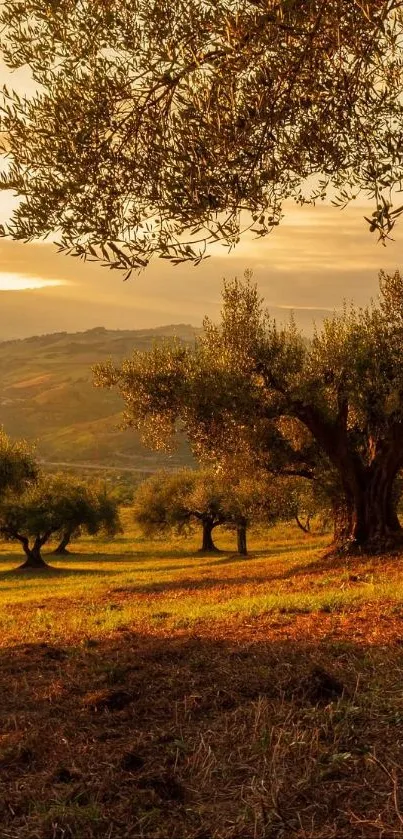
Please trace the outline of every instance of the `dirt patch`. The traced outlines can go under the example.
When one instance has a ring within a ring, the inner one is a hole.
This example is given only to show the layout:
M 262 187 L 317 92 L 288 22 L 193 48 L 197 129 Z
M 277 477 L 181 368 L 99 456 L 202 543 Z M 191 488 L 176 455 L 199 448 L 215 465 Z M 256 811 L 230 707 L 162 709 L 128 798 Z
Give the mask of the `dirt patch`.
M 197 636 L 184 633 L 120 634 L 95 646 L 60 647 L 27 645 L 3 650 L 0 657 L 0 818 L 4 837 L 15 839 L 126 839 L 130 836 L 148 839 L 202 839 L 263 839 L 285 837 L 292 839 L 369 839 L 401 835 L 402 803 L 399 774 L 402 758 L 399 732 L 403 717 L 401 625 L 396 615 L 382 621 L 381 613 L 367 610 L 349 622 L 344 615 L 297 615 L 289 622 L 270 616 L 248 621 L 206 624 Z

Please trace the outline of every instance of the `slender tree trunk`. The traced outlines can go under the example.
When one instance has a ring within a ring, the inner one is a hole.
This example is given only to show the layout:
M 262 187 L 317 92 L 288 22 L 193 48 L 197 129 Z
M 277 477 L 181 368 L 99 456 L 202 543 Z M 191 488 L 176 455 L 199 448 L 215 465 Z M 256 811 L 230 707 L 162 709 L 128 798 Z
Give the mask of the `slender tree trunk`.
M 55 549 L 52 553 L 54 555 L 68 555 L 69 551 L 67 550 L 67 546 L 71 539 L 72 534 L 71 531 L 65 531 L 59 543 Z
M 238 523 L 237 526 L 237 546 L 238 554 L 246 557 L 248 553 L 247 548 L 247 527 L 245 523 Z
M 298 526 L 305 534 L 309 534 L 310 532 L 310 518 L 309 514 L 306 518 L 306 521 L 304 525 L 299 518 L 298 514 L 296 515 L 295 516 L 295 520 Z
M 201 552 L 219 552 L 213 541 L 212 534 L 215 524 L 210 521 L 212 520 L 202 520 L 202 545 L 200 549 Z

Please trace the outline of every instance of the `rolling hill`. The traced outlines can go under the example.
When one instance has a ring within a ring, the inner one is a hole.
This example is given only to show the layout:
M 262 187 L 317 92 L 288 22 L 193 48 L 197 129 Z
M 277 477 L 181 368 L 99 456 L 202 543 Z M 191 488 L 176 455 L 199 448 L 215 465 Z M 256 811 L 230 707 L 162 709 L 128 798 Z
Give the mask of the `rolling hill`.
M 180 441 L 178 450 L 169 456 L 152 452 L 144 447 L 135 431 L 123 431 L 119 428 L 123 403 L 115 393 L 93 387 L 91 367 L 95 364 L 108 359 L 118 362 L 136 350 L 148 350 L 154 342 L 175 337 L 190 343 L 198 330 L 190 326 L 181 324 L 146 330 L 108 330 L 102 327 L 72 334 L 63 332 L 0 343 L 0 423 L 11 436 L 25 438 L 35 444 L 39 458 L 46 463 L 63 466 L 67 464 L 104 465 L 145 472 L 164 467 L 173 468 L 191 462 L 191 456 L 185 440 Z

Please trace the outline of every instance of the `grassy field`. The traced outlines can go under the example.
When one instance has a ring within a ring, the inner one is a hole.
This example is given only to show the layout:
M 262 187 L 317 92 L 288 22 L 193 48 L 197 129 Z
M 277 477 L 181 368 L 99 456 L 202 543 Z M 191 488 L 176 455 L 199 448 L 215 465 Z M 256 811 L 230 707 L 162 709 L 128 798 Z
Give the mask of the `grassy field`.
M 403 557 L 333 561 L 323 556 L 326 538 L 318 535 L 306 537 L 290 524 L 251 539 L 251 555 L 243 559 L 234 554 L 234 535 L 216 533 L 221 554 L 199 555 L 197 539 L 147 542 L 130 530 L 110 544 L 84 539 L 72 547 L 77 551 L 43 575 L 15 571 L 21 555 L 3 544 L 0 565 L 0 839 L 127 839 L 134 837 L 186 839 L 341 839 L 403 836 L 403 798 L 401 787 L 403 736 Z

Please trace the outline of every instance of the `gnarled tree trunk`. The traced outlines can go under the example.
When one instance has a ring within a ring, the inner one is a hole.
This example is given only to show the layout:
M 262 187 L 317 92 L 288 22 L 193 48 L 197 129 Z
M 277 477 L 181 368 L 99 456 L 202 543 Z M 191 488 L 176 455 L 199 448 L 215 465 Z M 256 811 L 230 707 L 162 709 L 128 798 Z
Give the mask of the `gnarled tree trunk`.
M 201 552 L 218 552 L 217 548 L 213 541 L 212 532 L 216 524 L 209 519 L 204 519 L 202 522 L 202 545 L 200 549 Z
M 397 499 L 394 491 L 395 477 L 395 470 L 384 465 L 374 469 L 368 468 L 363 480 L 357 482 L 352 492 L 347 496 L 345 505 L 338 510 L 335 520 L 335 538 L 337 547 L 347 552 L 380 553 L 392 550 L 403 544 L 403 531 L 397 515 Z
M 396 476 L 403 465 L 403 425 L 400 421 L 391 424 L 383 439 L 366 441 L 368 450 L 373 449 L 372 461 L 366 464 L 355 444 L 349 437 L 348 420 L 349 406 L 347 398 L 340 397 L 339 413 L 336 422 L 330 422 L 317 410 L 301 402 L 294 403 L 296 414 L 311 432 L 338 472 L 345 508 L 338 511 L 335 522 L 336 549 L 348 553 L 383 553 L 397 548 L 403 544 L 403 533 L 397 514 Z
M 30 548 L 28 539 L 20 539 L 26 556 L 26 560 L 21 567 L 23 569 L 29 569 L 36 570 L 48 568 L 48 564 L 42 559 L 41 550 L 42 544 L 39 538 L 35 539 L 34 545 Z

